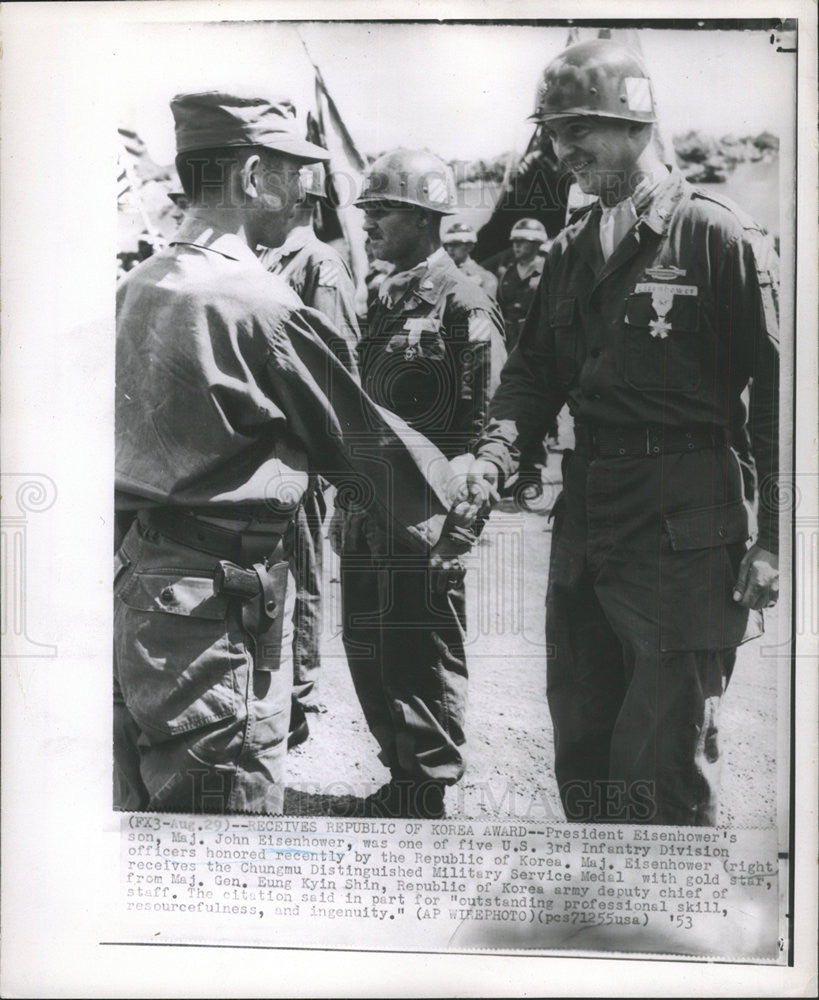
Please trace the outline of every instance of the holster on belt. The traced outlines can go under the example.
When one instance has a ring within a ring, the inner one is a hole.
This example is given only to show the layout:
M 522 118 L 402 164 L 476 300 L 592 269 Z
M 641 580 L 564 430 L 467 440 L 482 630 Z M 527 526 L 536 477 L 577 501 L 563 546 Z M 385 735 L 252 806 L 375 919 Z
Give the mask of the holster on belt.
M 214 583 L 216 592 L 237 598 L 241 603 L 242 624 L 251 637 L 254 650 L 254 668 L 260 671 L 274 671 L 280 668 L 284 612 L 289 564 L 285 561 L 272 564 L 256 563 L 248 570 L 228 561 L 220 560 L 214 571 Z

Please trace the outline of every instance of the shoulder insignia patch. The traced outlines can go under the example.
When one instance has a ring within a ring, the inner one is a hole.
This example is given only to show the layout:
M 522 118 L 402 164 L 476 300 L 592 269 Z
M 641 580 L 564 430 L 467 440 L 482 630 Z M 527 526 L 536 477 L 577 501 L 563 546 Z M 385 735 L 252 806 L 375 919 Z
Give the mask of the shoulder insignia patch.
M 335 287 L 346 277 L 344 268 L 341 262 L 333 258 L 328 258 L 321 261 L 319 265 L 318 278 L 318 284 L 324 286 Z
M 480 310 L 474 310 L 469 313 L 468 328 L 468 341 L 471 343 L 489 343 L 492 337 L 494 325 L 490 316 L 486 311 Z

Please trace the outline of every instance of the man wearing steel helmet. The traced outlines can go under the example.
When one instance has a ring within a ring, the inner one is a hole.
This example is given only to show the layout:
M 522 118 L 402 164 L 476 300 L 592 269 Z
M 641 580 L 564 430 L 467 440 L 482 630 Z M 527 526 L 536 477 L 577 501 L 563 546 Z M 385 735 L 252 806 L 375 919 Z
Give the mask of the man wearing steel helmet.
M 503 355 L 502 322 L 496 308 L 474 281 L 462 274 L 441 246 L 440 221 L 454 209 L 454 186 L 446 165 L 431 153 L 399 149 L 374 161 L 357 202 L 365 211 L 365 229 L 375 257 L 392 263 L 395 269 L 381 284 L 358 349 L 363 386 L 377 403 L 398 414 L 451 458 L 468 452 L 481 430 L 488 398 L 493 360 L 499 369 Z M 444 815 L 444 788 L 458 781 L 464 772 L 464 719 L 467 677 L 464 647 L 464 591 L 462 574 L 455 569 L 446 586 L 431 592 L 422 561 L 413 558 L 399 538 L 380 529 L 366 512 L 347 511 L 342 521 L 341 568 L 344 643 L 355 688 L 367 722 L 380 747 L 380 759 L 391 772 L 390 782 L 366 799 L 361 810 L 365 815 L 434 818 Z
M 419 454 L 408 426 L 383 417 L 336 355 L 345 344 L 319 313 L 305 307 L 283 280 L 266 272 L 254 254 L 256 246 L 281 244 L 301 193 L 298 169 L 305 163 L 328 158 L 327 151 L 301 139 L 290 103 L 214 92 L 180 95 L 172 100 L 178 151 L 176 166 L 191 207 L 173 242 L 127 275 L 117 289 L 116 414 L 116 508 L 136 516 L 116 554 L 114 580 L 114 686 L 115 806 L 121 809 L 208 812 L 281 812 L 283 804 L 283 769 L 292 680 L 285 637 L 290 617 L 286 583 L 292 519 L 312 471 L 343 487 L 354 475 L 369 485 L 374 522 L 387 524 L 409 549 L 426 555 L 443 528 L 445 487 L 434 483 L 428 445 Z M 376 435 L 382 447 L 368 451 L 361 440 Z M 384 469 L 383 451 L 391 453 L 391 469 Z
M 697 190 L 658 160 L 651 139 L 655 118 L 650 79 L 633 51 L 611 41 L 596 40 L 569 47 L 543 72 L 535 115 L 583 191 L 599 199 L 558 236 L 547 255 L 539 291 L 490 407 L 490 419 L 469 478 L 473 489 L 499 485 L 566 400 L 575 420 L 576 448 L 564 464 L 564 493 L 556 505 L 547 600 L 548 700 L 554 725 L 557 780 L 568 820 L 710 825 L 716 820 L 719 755 L 716 718 L 741 642 L 759 633 L 758 609 L 775 603 L 778 594 L 777 517 L 772 488 L 778 465 L 778 337 L 775 294 L 776 260 L 768 238 L 744 212 L 727 201 Z M 745 415 L 740 396 L 751 385 L 748 425 L 761 484 L 756 540 L 745 550 L 752 529 L 744 503 L 741 472 L 730 443 Z
M 538 286 L 543 268 L 543 259 L 539 252 L 548 239 L 545 229 L 537 219 L 522 219 L 515 223 L 510 234 L 513 261 L 499 274 L 498 301 L 504 319 L 507 349 L 511 351 L 517 342 L 522 326 Z
M 455 223 L 442 235 L 442 244 L 449 255 L 461 271 L 477 283 L 490 298 L 496 297 L 498 283 L 496 277 L 490 272 L 478 265 L 471 256 L 472 250 L 477 242 L 477 237 L 473 227 L 465 223 Z

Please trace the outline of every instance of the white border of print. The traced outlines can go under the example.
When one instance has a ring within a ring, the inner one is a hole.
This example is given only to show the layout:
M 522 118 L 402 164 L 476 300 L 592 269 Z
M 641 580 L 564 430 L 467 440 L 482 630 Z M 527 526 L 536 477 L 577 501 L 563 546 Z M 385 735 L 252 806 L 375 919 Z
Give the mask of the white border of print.
M 333 2 L 180 2 L 24 4 L 3 7 L 2 114 L 3 470 L 45 475 L 56 484 L 56 499 L 29 534 L 27 634 L 57 653 L 3 661 L 3 889 L 2 996 L 594 995 L 815 996 L 817 788 L 815 635 L 798 636 L 795 761 L 796 813 L 796 966 L 792 968 L 624 960 L 435 955 L 268 952 L 193 949 L 99 948 L 97 913 L 108 910 L 118 884 L 118 818 L 110 811 L 109 701 L 101 699 L 99 677 L 109 672 L 112 455 L 114 226 L 113 214 L 116 111 L 114 52 L 118 33 L 127 21 L 253 19 L 610 17 L 611 4 L 528 2 Z M 816 482 L 816 157 L 816 5 L 796 0 L 784 10 L 766 2 L 621 2 L 617 17 L 799 17 L 799 230 L 796 284 L 799 297 L 797 470 Z M 802 497 L 815 521 L 816 489 Z M 808 600 L 816 595 L 815 580 L 799 581 Z

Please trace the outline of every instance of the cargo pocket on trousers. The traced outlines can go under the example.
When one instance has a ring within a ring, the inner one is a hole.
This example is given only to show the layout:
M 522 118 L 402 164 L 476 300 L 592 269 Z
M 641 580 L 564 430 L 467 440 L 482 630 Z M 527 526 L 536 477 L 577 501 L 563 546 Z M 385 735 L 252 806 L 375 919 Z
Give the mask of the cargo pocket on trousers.
M 177 571 L 134 572 L 117 596 L 115 634 L 119 679 L 126 705 L 137 723 L 149 734 L 174 736 L 231 716 L 236 713 L 238 697 L 234 681 L 234 668 L 247 661 L 243 646 L 230 644 L 228 632 L 229 598 L 215 594 L 212 577 L 182 575 Z
M 732 594 L 740 562 L 745 552 L 748 536 L 748 514 L 743 502 L 737 500 L 724 504 L 669 513 L 664 516 L 664 537 L 660 552 L 660 634 L 662 651 L 684 651 L 731 648 L 742 643 L 748 620 L 748 610 L 733 601 Z
M 624 332 L 624 380 L 636 388 L 646 390 L 665 390 L 691 392 L 699 387 L 702 375 L 699 354 L 699 302 L 698 297 L 675 295 L 670 309 L 666 316 L 667 328 L 662 326 L 652 304 L 652 294 L 645 292 L 628 295 Z

